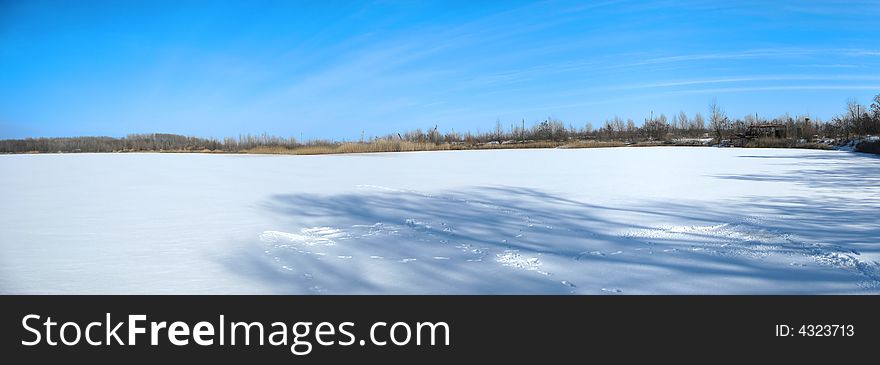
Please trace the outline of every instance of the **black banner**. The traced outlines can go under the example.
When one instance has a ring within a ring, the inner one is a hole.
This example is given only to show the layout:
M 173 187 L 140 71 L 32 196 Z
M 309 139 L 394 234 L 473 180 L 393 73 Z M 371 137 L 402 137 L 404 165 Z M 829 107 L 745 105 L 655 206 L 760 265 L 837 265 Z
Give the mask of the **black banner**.
M 34 362 L 86 360 L 105 362 L 157 361 L 286 362 L 382 361 L 387 360 L 426 361 L 556 362 L 587 361 L 596 358 L 622 360 L 642 359 L 701 360 L 759 359 L 769 354 L 789 359 L 872 358 L 880 336 L 880 298 L 871 296 L 429 296 L 3 296 L 2 303 L 2 352 L 6 358 L 27 359 Z

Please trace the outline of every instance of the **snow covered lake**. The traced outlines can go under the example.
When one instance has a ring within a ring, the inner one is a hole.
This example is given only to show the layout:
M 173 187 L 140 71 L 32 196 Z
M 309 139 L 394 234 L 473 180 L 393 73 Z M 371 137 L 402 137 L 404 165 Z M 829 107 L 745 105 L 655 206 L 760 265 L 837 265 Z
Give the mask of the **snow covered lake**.
M 795 294 L 880 294 L 880 158 L 850 152 L 770 149 L 656 148 L 637 148 L 468 151 L 306 156 L 175 154 L 0 155 L 0 293 L 162 293 L 495 294 Z

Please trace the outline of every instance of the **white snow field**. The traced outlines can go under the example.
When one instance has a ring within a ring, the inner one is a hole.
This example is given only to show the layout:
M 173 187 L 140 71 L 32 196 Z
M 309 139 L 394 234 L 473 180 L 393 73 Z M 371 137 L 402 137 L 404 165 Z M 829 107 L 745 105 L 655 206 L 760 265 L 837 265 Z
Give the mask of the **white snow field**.
M 851 152 L 769 149 L 666 148 L 643 148 L 510 150 L 299 156 L 177 154 L 65 154 L 0 156 L 0 293 L 163 293 L 494 294 L 879 294 L 880 285 L 880 158 Z

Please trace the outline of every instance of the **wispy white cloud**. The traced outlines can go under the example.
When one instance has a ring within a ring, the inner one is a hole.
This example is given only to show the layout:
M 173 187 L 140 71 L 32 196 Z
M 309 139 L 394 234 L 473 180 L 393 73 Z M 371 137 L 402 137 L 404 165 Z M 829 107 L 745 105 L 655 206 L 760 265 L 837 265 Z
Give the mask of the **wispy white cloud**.
M 626 85 L 613 88 L 614 89 L 638 89 L 657 88 L 687 86 L 709 84 L 739 83 L 748 82 L 771 81 L 880 81 L 880 76 L 866 75 L 777 75 L 769 76 L 765 75 L 763 76 L 755 76 L 724 78 L 719 78 L 692 80 L 673 81 L 647 84 L 631 85 Z
M 853 64 L 799 64 L 797 65 L 792 65 L 792 67 L 807 68 L 833 68 L 846 69 L 859 68 L 864 66 Z
M 804 56 L 818 55 L 837 56 L 853 56 L 857 57 L 880 56 L 880 50 L 874 49 L 840 49 L 817 48 L 813 49 L 756 49 L 728 52 L 718 52 L 698 53 L 657 57 L 647 58 L 643 60 L 621 65 L 621 67 L 629 67 L 654 64 L 687 62 L 709 60 L 753 59 L 786 58 L 794 58 Z
M 764 86 L 734 87 L 696 89 L 675 91 L 667 92 L 666 94 L 682 95 L 685 94 L 705 94 L 710 95 L 724 93 L 739 93 L 752 92 L 775 91 L 826 91 L 841 90 L 854 91 L 867 90 L 880 92 L 880 84 L 872 85 L 796 85 Z
M 839 1 L 825 2 L 793 1 L 784 1 L 779 3 L 781 10 L 806 14 L 811 15 L 827 16 L 832 15 L 851 15 L 880 14 L 880 3 L 872 0 L 865 1 L 863 0 L 837 0 Z

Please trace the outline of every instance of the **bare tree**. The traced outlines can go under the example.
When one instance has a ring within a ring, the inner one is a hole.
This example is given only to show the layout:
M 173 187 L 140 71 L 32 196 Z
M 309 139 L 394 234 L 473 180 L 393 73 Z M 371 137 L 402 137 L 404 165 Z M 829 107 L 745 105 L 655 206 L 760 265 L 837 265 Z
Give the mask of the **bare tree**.
M 628 139 L 632 140 L 636 138 L 638 128 L 636 126 L 634 122 L 631 118 L 628 118 L 626 125 L 626 129 L 627 139 Z
M 880 93 L 873 98 L 873 101 L 870 107 L 872 115 L 872 128 L 871 133 L 876 134 L 880 134 Z
M 701 113 L 697 112 L 694 117 L 693 121 L 692 122 L 692 129 L 696 130 L 697 132 L 701 133 L 705 131 L 705 124 L 704 119 Z
M 680 111 L 676 119 L 677 119 L 680 126 L 681 132 L 683 135 L 687 135 L 692 133 L 691 130 L 691 125 L 689 121 L 689 119 L 687 115 L 684 111 Z
M 710 112 L 710 125 L 711 129 L 715 132 L 718 143 L 721 143 L 728 119 L 723 109 L 718 105 L 717 99 L 713 98 L 713 99 L 709 106 Z

